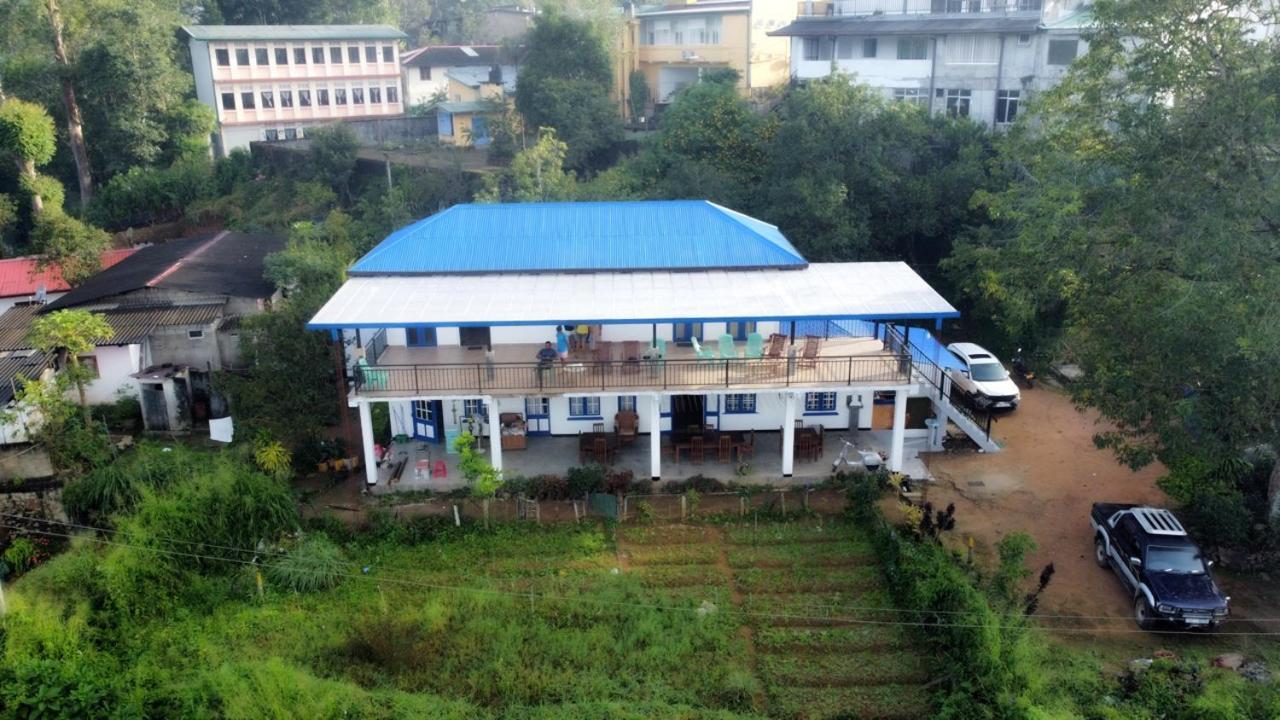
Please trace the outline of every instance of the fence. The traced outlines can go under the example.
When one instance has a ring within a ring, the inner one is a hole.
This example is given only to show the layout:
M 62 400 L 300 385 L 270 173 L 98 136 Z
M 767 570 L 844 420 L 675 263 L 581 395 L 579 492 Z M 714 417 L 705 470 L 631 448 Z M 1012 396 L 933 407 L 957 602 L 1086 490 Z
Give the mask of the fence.
M 800 358 L 649 360 L 578 362 L 567 365 L 528 363 L 496 363 L 359 366 L 355 376 L 357 389 L 366 392 L 386 392 L 394 394 L 419 394 L 425 392 L 458 392 L 482 394 L 493 392 L 533 392 L 587 390 L 603 391 L 641 388 L 806 386 L 852 385 L 856 383 L 901 384 L 910 380 L 910 355 L 897 355 Z
M 788 488 L 770 488 L 748 493 L 724 492 L 694 494 L 657 494 L 620 496 L 596 494 L 587 499 L 537 501 L 521 497 L 488 500 L 488 521 L 493 522 L 575 522 L 595 518 L 605 518 L 627 523 L 654 521 L 672 522 L 690 520 L 702 516 L 730 516 L 749 517 L 754 514 L 783 515 L 810 512 L 825 515 L 838 515 L 848 506 L 845 494 L 840 489 Z M 457 520 L 484 521 L 486 516 L 485 502 L 472 498 L 455 498 L 439 497 L 420 502 L 398 505 L 387 509 L 398 519 L 405 520 L 421 517 L 437 517 Z M 370 508 L 332 506 L 325 509 L 350 524 L 362 526 L 368 523 Z

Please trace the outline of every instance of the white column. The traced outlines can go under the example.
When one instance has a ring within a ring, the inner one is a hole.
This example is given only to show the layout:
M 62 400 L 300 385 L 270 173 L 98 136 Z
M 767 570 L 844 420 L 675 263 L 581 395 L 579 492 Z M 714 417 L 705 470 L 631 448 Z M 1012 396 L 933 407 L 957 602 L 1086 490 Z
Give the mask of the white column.
M 374 449 L 374 430 L 372 426 L 371 409 L 369 401 L 359 401 L 358 409 L 361 432 L 363 459 L 365 469 L 367 486 L 374 486 L 377 482 L 377 467 Z
M 650 451 L 651 479 L 656 482 L 661 478 L 661 396 L 655 392 L 649 396 L 649 405 L 648 412 L 650 424 L 651 444 Z
M 898 389 L 895 393 L 893 422 L 889 466 L 891 472 L 901 472 L 903 463 L 906 413 L 906 389 Z
M 791 393 L 784 393 L 785 407 L 782 435 L 782 474 L 784 478 L 791 477 L 793 473 L 796 411 L 796 396 Z
M 494 397 L 486 396 L 484 399 L 488 412 L 487 422 L 489 430 L 489 437 L 492 467 L 499 471 L 503 470 L 501 440 L 501 428 L 499 422 L 499 416 Z

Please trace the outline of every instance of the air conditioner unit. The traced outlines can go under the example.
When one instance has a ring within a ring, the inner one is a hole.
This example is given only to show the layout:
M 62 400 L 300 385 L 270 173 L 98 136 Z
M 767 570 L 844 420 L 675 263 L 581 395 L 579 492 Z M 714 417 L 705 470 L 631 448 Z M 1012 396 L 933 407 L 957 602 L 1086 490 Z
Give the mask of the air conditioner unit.
M 682 51 L 682 59 L 686 61 L 696 61 L 700 59 L 696 52 L 687 50 Z

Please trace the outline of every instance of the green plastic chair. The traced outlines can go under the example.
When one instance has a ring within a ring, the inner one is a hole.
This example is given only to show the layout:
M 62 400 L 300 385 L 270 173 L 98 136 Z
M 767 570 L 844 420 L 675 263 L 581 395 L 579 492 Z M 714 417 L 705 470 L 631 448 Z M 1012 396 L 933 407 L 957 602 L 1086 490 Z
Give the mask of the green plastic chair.
M 389 384 L 388 371 L 384 369 L 374 369 L 367 362 L 365 358 L 360 358 L 357 364 L 364 379 L 364 386 L 370 390 L 386 390 Z
M 764 347 L 764 337 L 759 333 L 752 333 L 748 334 L 744 352 L 744 357 L 758 359 L 763 357 Z
M 651 343 L 651 348 L 655 351 L 655 357 L 660 360 L 665 359 L 666 351 L 666 339 L 658 338 Z
M 699 361 L 713 361 L 717 359 L 717 355 L 714 351 L 702 347 L 697 338 L 691 338 L 692 346 Z
M 730 334 L 726 333 L 720 335 L 718 340 L 719 350 L 719 357 L 722 359 L 737 359 L 739 355 L 733 338 Z

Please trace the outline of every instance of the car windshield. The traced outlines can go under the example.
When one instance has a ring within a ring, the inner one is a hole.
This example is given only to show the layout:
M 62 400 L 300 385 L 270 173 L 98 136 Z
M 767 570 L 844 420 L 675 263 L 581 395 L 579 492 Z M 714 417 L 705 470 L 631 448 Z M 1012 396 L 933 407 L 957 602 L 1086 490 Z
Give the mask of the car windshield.
M 1184 574 L 1203 574 L 1205 570 L 1201 557 L 1195 550 L 1188 548 L 1175 548 L 1152 546 L 1147 549 L 1146 568 L 1151 571 Z
M 973 380 L 980 382 L 999 381 L 1007 378 L 1008 374 L 1002 365 L 998 363 L 988 362 L 984 363 L 975 364 L 971 366 L 971 375 Z

